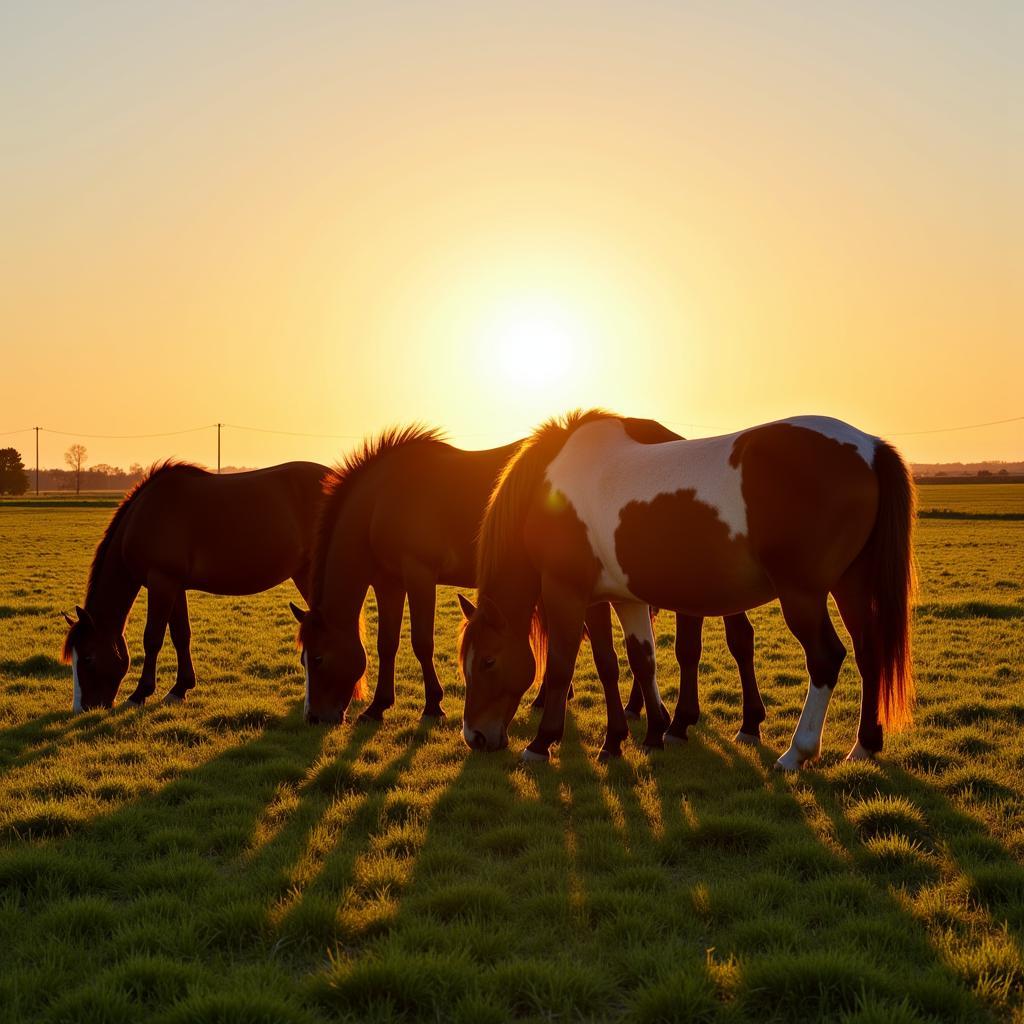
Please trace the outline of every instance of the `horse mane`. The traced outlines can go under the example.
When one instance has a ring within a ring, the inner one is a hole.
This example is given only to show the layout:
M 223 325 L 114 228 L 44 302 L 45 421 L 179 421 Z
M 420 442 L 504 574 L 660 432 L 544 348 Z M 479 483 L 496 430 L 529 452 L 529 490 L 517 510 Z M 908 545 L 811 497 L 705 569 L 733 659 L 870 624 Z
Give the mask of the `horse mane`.
M 615 414 L 602 409 L 581 410 L 576 409 L 560 417 L 554 417 L 544 422 L 524 440 L 502 470 L 492 491 L 481 523 L 477 548 L 477 582 L 478 592 L 490 586 L 503 567 L 504 557 L 519 534 L 530 502 L 533 498 L 548 466 L 575 430 L 591 422 L 606 419 L 622 419 Z
M 508 553 L 520 536 L 529 505 L 534 498 L 548 466 L 574 432 L 588 423 L 608 419 L 622 419 L 617 414 L 601 409 L 582 410 L 576 409 L 562 416 L 548 419 L 523 441 L 501 472 L 489 498 L 480 529 L 477 548 L 477 583 L 478 595 L 491 586 L 505 566 Z M 531 618 L 530 639 L 537 667 L 535 681 L 542 678 L 545 670 L 548 644 L 548 627 L 542 604 L 538 601 Z M 463 671 L 466 649 L 464 630 L 460 640 L 459 660 Z
M 326 558 L 336 519 L 359 479 L 369 467 L 391 452 L 415 444 L 446 444 L 445 435 L 438 429 L 416 423 L 402 427 L 391 427 L 375 436 L 364 438 L 361 444 L 349 453 L 326 474 L 323 481 L 323 499 L 315 532 L 312 557 L 311 604 L 318 603 L 322 594 L 326 568 Z
M 129 509 L 142 490 L 156 478 L 174 472 L 205 475 L 209 472 L 195 463 L 174 459 L 168 459 L 154 463 L 140 480 L 127 492 L 118 506 L 95 550 L 88 577 L 85 602 L 86 609 L 98 583 L 100 568 L 118 530 L 126 516 Z M 70 627 L 62 649 L 62 660 L 66 663 L 70 661 L 71 651 L 78 636 L 78 623 Z

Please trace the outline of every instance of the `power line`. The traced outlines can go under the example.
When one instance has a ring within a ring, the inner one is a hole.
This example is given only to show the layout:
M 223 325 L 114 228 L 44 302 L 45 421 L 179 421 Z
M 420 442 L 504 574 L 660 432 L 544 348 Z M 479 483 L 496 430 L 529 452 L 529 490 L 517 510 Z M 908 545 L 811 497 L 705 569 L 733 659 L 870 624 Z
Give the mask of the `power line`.
M 125 440 L 148 439 L 177 436 L 222 428 L 279 436 L 340 440 L 361 440 L 366 434 L 301 432 L 229 423 L 211 423 L 178 430 L 147 433 L 103 434 L 60 430 L 44 427 L 35 428 L 29 427 L 0 432 L 0 437 L 34 431 L 68 437 L 78 437 L 86 439 L 106 439 Z M 1024 421 L 1024 415 L 991 421 L 910 431 L 882 431 L 883 436 L 907 437 L 985 428 Z M 678 426 L 690 427 L 703 430 L 728 431 L 735 428 L 720 425 L 675 421 Z M 497 436 L 501 431 L 481 431 L 473 432 L 451 431 L 455 436 L 468 437 Z
M 213 423 L 180 430 L 153 433 L 137 434 L 96 434 L 62 431 L 43 427 L 39 429 L 43 432 L 62 436 L 79 437 L 90 439 L 143 439 L 182 435 L 215 428 L 217 424 Z
M 260 433 L 285 436 L 354 440 L 361 440 L 365 435 L 316 433 L 277 430 L 229 423 L 225 423 L 221 425 L 227 428 Z
M 1000 420 L 952 427 L 936 428 L 924 430 L 895 432 L 886 432 L 892 436 L 911 436 L 974 429 L 992 426 L 1024 421 L 1024 416 L 1017 416 L 1011 418 Z

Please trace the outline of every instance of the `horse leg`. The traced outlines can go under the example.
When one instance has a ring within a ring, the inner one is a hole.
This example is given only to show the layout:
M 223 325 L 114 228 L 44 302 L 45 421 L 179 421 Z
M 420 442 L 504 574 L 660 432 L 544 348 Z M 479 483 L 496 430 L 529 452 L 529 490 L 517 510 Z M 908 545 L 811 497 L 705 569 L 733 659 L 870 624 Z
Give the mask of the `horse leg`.
M 664 744 L 664 735 L 670 722 L 669 716 L 661 699 L 656 677 L 655 645 L 649 605 L 635 602 L 621 602 L 613 605 L 624 631 L 627 655 L 631 670 L 643 693 L 647 717 L 647 730 L 643 743 L 646 748 L 662 748 Z
M 434 665 L 434 627 L 437 583 L 435 574 L 419 563 L 405 566 L 405 583 L 408 593 L 412 646 L 422 670 L 425 692 L 425 704 L 422 717 L 433 718 L 445 718 L 442 706 L 443 690 Z
M 833 592 L 841 616 L 853 640 L 856 663 L 862 679 L 862 695 L 857 742 L 847 756 L 847 760 L 862 760 L 873 758 L 883 748 L 883 729 L 879 717 L 880 673 L 870 634 L 870 594 L 867 581 L 867 562 L 859 559 L 844 575 Z
M 698 688 L 698 678 L 699 664 L 702 651 L 702 639 L 703 617 L 677 614 L 675 647 L 676 657 L 680 671 L 680 687 L 676 710 L 665 737 L 665 742 L 674 743 L 686 741 L 688 727 L 698 723 L 700 715 Z
M 545 705 L 535 739 L 523 751 L 522 758 L 527 761 L 548 760 L 550 744 L 560 742 L 563 737 L 567 699 L 583 634 L 587 605 L 571 589 L 546 578 L 541 586 L 549 634 L 547 666 L 544 674 L 545 692 Z
M 607 719 L 606 737 L 599 755 L 599 761 L 621 756 L 621 743 L 630 735 L 619 692 L 619 668 L 618 659 L 613 643 L 610 605 L 605 602 L 588 608 L 585 621 L 590 640 L 592 653 L 606 701 Z
M 543 708 L 546 697 L 546 691 L 545 682 L 542 680 L 536 696 L 529 706 L 531 710 Z M 570 683 L 567 699 L 572 700 L 574 696 L 574 686 Z
M 644 698 L 643 691 L 639 683 L 635 674 L 633 674 L 631 689 L 624 708 L 625 717 L 630 720 L 639 720 L 642 716 L 644 704 Z
M 820 751 L 821 737 L 828 708 L 846 651 L 831 622 L 828 612 L 827 595 L 792 594 L 779 596 L 785 621 L 804 649 L 810 678 L 808 693 L 790 747 L 777 761 L 776 768 L 782 770 L 798 770 L 805 762 L 815 759 Z
M 156 667 L 157 659 L 174 606 L 181 592 L 181 588 L 161 574 L 150 574 L 147 584 L 148 598 L 147 619 L 143 637 L 145 655 L 140 680 L 134 692 L 128 699 L 128 703 L 142 706 L 147 698 L 154 693 L 156 685 Z
M 737 743 L 756 744 L 760 742 L 760 726 L 767 716 L 758 687 L 754 667 L 754 630 L 747 616 L 743 613 L 724 617 L 724 621 L 727 644 L 739 670 L 742 690 L 742 724 L 734 739 Z
M 542 680 L 536 696 L 530 705 L 530 710 L 543 708 L 545 703 L 547 690 L 546 683 Z
M 400 581 L 388 579 L 374 583 L 378 617 L 377 640 L 378 668 L 378 679 L 372 700 L 359 716 L 359 721 L 383 721 L 384 713 L 395 704 L 395 662 L 399 645 L 405 598 L 405 589 Z
M 175 686 L 163 697 L 166 704 L 185 700 L 188 691 L 196 686 L 196 675 L 190 651 L 191 633 L 186 591 L 182 590 L 174 606 L 169 623 L 171 639 L 177 658 L 177 672 Z

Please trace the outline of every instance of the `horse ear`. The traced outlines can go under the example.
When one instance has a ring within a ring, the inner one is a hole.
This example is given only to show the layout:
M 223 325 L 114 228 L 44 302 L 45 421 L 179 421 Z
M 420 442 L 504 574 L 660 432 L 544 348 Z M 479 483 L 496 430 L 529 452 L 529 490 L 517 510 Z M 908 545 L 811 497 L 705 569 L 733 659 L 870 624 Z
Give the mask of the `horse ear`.
M 61 612 L 64 619 L 69 627 L 73 627 L 77 624 L 75 619 L 74 619 L 66 612 Z
M 289 606 L 293 615 L 297 622 L 301 624 L 307 616 L 308 612 L 299 607 L 293 602 L 289 602 Z
M 76 606 L 76 613 L 79 620 L 86 623 L 91 626 L 95 625 L 93 619 L 90 613 L 84 608 L 80 606 Z
M 486 621 L 494 628 L 500 630 L 505 628 L 507 621 L 497 604 L 489 597 L 481 598 L 479 607 Z
M 457 597 L 464 617 L 468 620 L 472 618 L 476 611 L 474 606 L 464 594 L 458 592 Z

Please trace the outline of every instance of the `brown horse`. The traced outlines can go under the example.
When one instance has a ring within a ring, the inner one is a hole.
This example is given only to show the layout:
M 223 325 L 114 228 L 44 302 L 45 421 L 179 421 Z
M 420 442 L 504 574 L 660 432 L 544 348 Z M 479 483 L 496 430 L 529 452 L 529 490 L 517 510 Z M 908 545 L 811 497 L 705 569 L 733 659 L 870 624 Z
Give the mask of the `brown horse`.
M 596 600 L 611 600 L 644 675 L 639 678 L 648 711 L 647 746 L 661 746 L 665 726 L 655 674 L 649 604 L 700 616 L 733 614 L 779 598 L 786 623 L 805 649 L 810 677 L 809 692 L 790 748 L 778 761 L 779 768 L 794 769 L 817 756 L 826 712 L 846 652 L 827 614 L 830 592 L 852 637 L 862 684 L 861 721 L 851 758 L 869 757 L 882 748 L 882 725 L 897 725 L 907 718 L 912 698 L 909 619 L 912 587 L 913 485 L 903 460 L 886 442 L 826 417 L 798 417 L 715 438 L 643 446 L 631 438 L 620 417 L 596 410 L 543 425 L 509 464 L 489 503 L 482 525 L 478 553 L 478 606 L 464 629 L 459 655 L 467 686 L 463 736 L 473 749 L 500 749 L 519 701 L 546 655 L 547 697 L 539 731 L 523 756 L 544 758 L 564 729 L 565 696 L 578 652 L 585 608 Z
M 165 700 L 183 700 L 197 680 L 190 653 L 191 636 L 186 591 L 192 589 L 228 596 L 258 593 L 291 578 L 305 596 L 317 513 L 326 467 L 311 462 L 294 462 L 252 472 L 216 475 L 191 464 L 170 461 L 156 466 L 121 502 L 94 554 L 84 607 L 77 607 L 78 621 L 65 614 L 69 627 L 62 654 L 73 666 L 75 711 L 111 706 L 131 662 L 123 633 L 128 614 L 142 586 L 148 589 L 147 619 L 143 638 L 145 657 L 140 682 L 128 702 L 140 705 L 155 691 L 157 659 L 168 624 L 177 656 L 177 679 Z
M 311 606 L 307 613 L 293 604 L 307 680 L 307 720 L 340 722 L 353 696 L 359 696 L 367 662 L 363 640 L 362 611 L 367 590 L 373 586 L 378 606 L 378 681 L 373 698 L 359 719 L 380 721 L 395 701 L 394 674 L 405 596 L 409 601 L 412 647 L 422 669 L 425 693 L 424 717 L 440 717 L 443 692 L 433 661 L 436 585 L 473 586 L 476 572 L 476 539 L 481 518 L 500 472 L 523 442 L 485 451 L 463 451 L 445 443 L 436 431 L 418 427 L 390 430 L 353 453 L 329 478 L 314 554 Z M 628 732 L 618 691 L 619 667 L 613 644 L 609 605 L 602 603 L 586 609 L 584 620 L 608 708 L 609 724 L 603 756 L 616 756 Z M 764 713 L 753 672 L 753 630 L 743 615 L 726 626 L 744 681 L 744 728 L 753 741 Z M 677 646 L 684 685 L 692 676 L 692 721 L 696 721 L 696 679 L 700 650 L 700 619 L 680 623 Z M 652 421 L 629 420 L 628 427 L 647 444 L 677 436 Z

